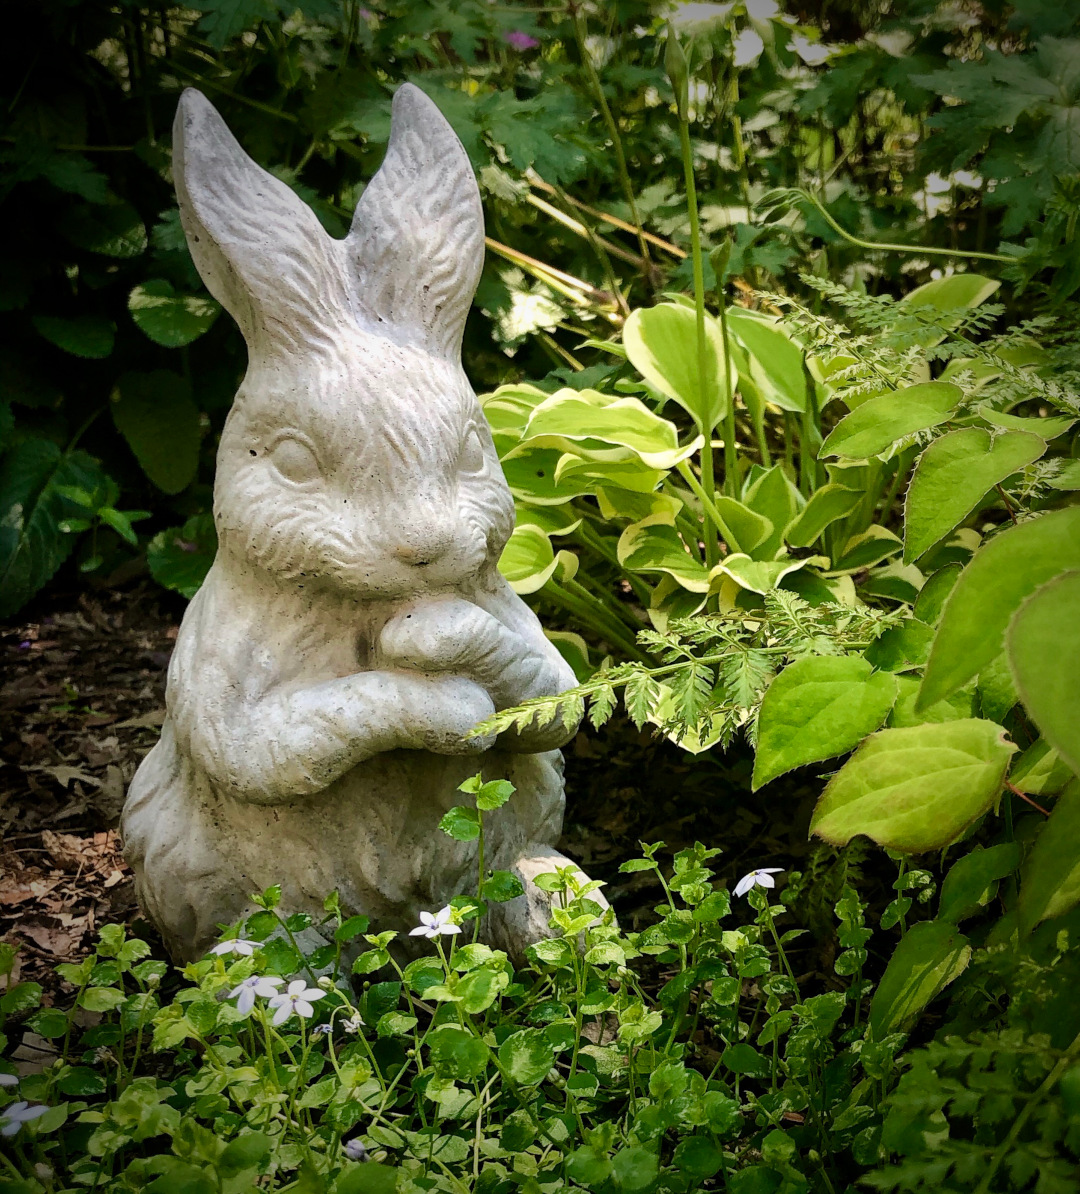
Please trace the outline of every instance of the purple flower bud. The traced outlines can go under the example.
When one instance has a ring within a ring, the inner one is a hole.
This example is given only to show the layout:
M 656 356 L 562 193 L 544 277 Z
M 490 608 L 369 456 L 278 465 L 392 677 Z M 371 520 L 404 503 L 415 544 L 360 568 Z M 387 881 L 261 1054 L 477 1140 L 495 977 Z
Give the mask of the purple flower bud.
M 504 40 L 514 49 L 522 52 L 540 47 L 540 42 L 529 34 L 519 30 L 509 30 L 504 35 Z
M 353 1139 L 344 1143 L 344 1150 L 347 1157 L 351 1160 L 359 1162 L 364 1162 L 368 1160 L 368 1156 L 366 1148 L 359 1139 Z

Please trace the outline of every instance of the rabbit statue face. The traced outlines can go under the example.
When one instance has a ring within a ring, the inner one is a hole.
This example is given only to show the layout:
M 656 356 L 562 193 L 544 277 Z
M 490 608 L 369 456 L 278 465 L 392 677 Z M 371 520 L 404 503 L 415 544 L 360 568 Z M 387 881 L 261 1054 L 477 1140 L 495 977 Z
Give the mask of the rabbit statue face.
M 222 548 L 282 581 L 332 588 L 355 598 L 394 598 L 454 588 L 493 569 L 513 526 L 513 506 L 486 422 L 462 373 L 441 359 L 415 350 L 406 354 L 390 340 L 352 328 L 335 347 L 335 367 L 258 374 L 244 384 L 221 441 L 214 507 Z
M 131 782 L 121 825 L 141 904 L 176 956 L 193 959 L 209 946 L 218 929 L 250 909 L 250 893 L 280 883 L 283 909 L 321 915 L 322 897 L 336 889 L 343 909 L 406 935 L 421 909 L 438 908 L 476 883 L 475 848 L 438 832 L 439 822 L 470 775 L 511 779 L 518 792 L 485 820 L 485 862 L 518 875 L 525 893 L 488 913 L 485 937 L 516 952 L 546 931 L 549 899 L 531 878 L 570 863 L 555 851 L 564 808 L 559 748 L 575 729 L 557 721 L 483 739 L 467 733 L 495 710 L 565 690 L 575 679 L 526 605 L 511 591 L 495 565 L 513 526 L 513 506 L 486 423 L 460 365 L 460 340 L 483 259 L 483 219 L 475 180 L 462 146 L 430 100 L 407 83 L 394 96 L 390 144 L 382 167 L 363 193 L 348 237 L 333 240 L 294 192 L 251 161 L 201 93 L 184 92 L 174 128 L 174 175 L 190 251 L 208 287 L 238 322 L 250 350 L 248 370 L 220 440 L 215 498 L 219 555 L 184 617 L 169 670 L 163 734 Z
M 215 512 L 223 549 L 284 580 L 339 587 L 351 595 L 394 597 L 455 586 L 496 562 L 513 526 L 513 507 L 486 424 L 459 362 L 460 338 L 483 258 L 483 218 L 472 170 L 456 136 L 424 94 L 407 85 L 395 97 L 391 140 L 384 165 L 363 194 L 347 239 L 335 242 L 291 189 L 252 163 L 202 94 L 186 91 L 177 116 L 175 159 L 182 218 L 193 256 L 211 291 L 239 322 L 249 345 L 250 367 L 220 444 Z

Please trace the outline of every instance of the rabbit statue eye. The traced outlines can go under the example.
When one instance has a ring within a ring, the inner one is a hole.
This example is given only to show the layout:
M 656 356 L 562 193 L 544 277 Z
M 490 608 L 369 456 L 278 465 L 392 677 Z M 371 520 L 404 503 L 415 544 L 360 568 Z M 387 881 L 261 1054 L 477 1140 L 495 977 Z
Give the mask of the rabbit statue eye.
M 469 428 L 462 446 L 458 464 L 459 472 L 466 474 L 477 474 L 483 471 L 486 463 L 486 458 L 483 442 L 478 428 L 474 425 Z
M 319 463 L 313 450 L 307 443 L 293 435 L 286 435 L 277 440 L 270 450 L 270 458 L 279 474 L 286 480 L 299 485 L 318 479 L 320 475 Z

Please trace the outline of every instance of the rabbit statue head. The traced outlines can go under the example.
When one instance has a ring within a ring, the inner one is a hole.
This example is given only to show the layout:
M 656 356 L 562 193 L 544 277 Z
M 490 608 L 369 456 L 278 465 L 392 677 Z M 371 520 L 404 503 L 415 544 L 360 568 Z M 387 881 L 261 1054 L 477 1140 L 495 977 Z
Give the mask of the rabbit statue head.
M 482 739 L 468 732 L 494 711 L 567 689 L 575 679 L 531 612 L 497 571 L 497 562 L 513 526 L 514 510 L 488 428 L 460 365 L 460 338 L 483 258 L 483 221 L 477 186 L 463 148 L 430 99 L 407 84 L 394 97 L 391 138 L 383 165 L 362 195 L 349 236 L 333 240 L 298 196 L 247 157 L 207 99 L 190 89 L 181 100 L 174 131 L 174 176 L 192 257 L 209 288 L 236 320 L 248 344 L 249 366 L 220 439 L 215 497 L 219 555 L 185 614 L 169 669 L 163 734 L 131 782 L 121 828 L 142 907 L 177 957 L 197 958 L 224 924 L 250 910 L 250 893 L 280 884 L 283 909 L 319 915 L 325 893 L 336 889 L 342 909 L 402 933 L 426 910 L 476 886 L 475 847 L 450 839 L 437 828 L 468 776 L 511 779 L 518 792 L 485 820 L 485 863 L 518 876 L 523 893 L 488 912 L 483 935 L 513 952 L 546 932 L 550 899 L 531 879 L 570 863 L 553 849 L 563 821 L 561 746 L 575 729 L 557 720 Z
M 251 161 L 206 98 L 190 88 L 182 96 L 174 130 L 174 170 L 183 224 L 195 262 L 209 289 L 240 325 L 249 350 L 249 369 L 221 439 L 214 501 L 221 548 L 282 579 L 335 588 L 359 598 L 400 596 L 455 586 L 496 562 L 513 526 L 513 507 L 485 420 L 459 362 L 462 331 L 483 263 L 484 229 L 479 193 L 467 156 L 449 125 L 423 92 L 407 83 L 394 95 L 390 143 L 382 167 L 363 193 L 346 239 L 334 240 L 293 190 Z

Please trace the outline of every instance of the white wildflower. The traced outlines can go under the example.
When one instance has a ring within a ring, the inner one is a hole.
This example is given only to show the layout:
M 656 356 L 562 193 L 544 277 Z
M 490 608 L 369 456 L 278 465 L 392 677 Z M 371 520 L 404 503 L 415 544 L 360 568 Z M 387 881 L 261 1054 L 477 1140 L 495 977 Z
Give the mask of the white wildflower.
M 257 943 L 241 938 L 235 938 L 222 941 L 210 949 L 209 954 L 221 956 L 231 954 L 242 956 L 251 956 L 257 947 Z
M 285 993 L 275 995 L 269 1002 L 270 1007 L 276 1009 L 271 1023 L 275 1026 L 280 1025 L 295 1014 L 303 1018 L 311 1018 L 315 1012 L 311 1003 L 325 997 L 325 993 L 317 988 L 307 987 L 305 981 L 301 979 L 290 982 Z
M 278 994 L 277 989 L 284 983 L 282 978 L 253 975 L 244 980 L 229 993 L 229 998 L 237 998 L 237 1010 L 243 1014 L 250 1012 L 254 1006 L 256 997 L 270 998 Z
M 24 1124 L 36 1119 L 45 1114 L 50 1109 L 44 1105 L 32 1105 L 25 1101 L 19 1101 L 0 1111 L 0 1135 L 7 1137 L 14 1136 Z
M 424 911 L 420 912 L 421 924 L 410 931 L 410 936 L 423 936 L 429 938 L 434 938 L 440 935 L 453 935 L 461 932 L 461 927 L 451 922 L 454 909 L 448 905 L 435 914 Z
M 775 881 L 772 876 L 783 872 L 783 868 L 759 868 L 742 877 L 737 884 L 734 890 L 735 896 L 743 896 L 756 887 L 771 889 L 775 887 Z

